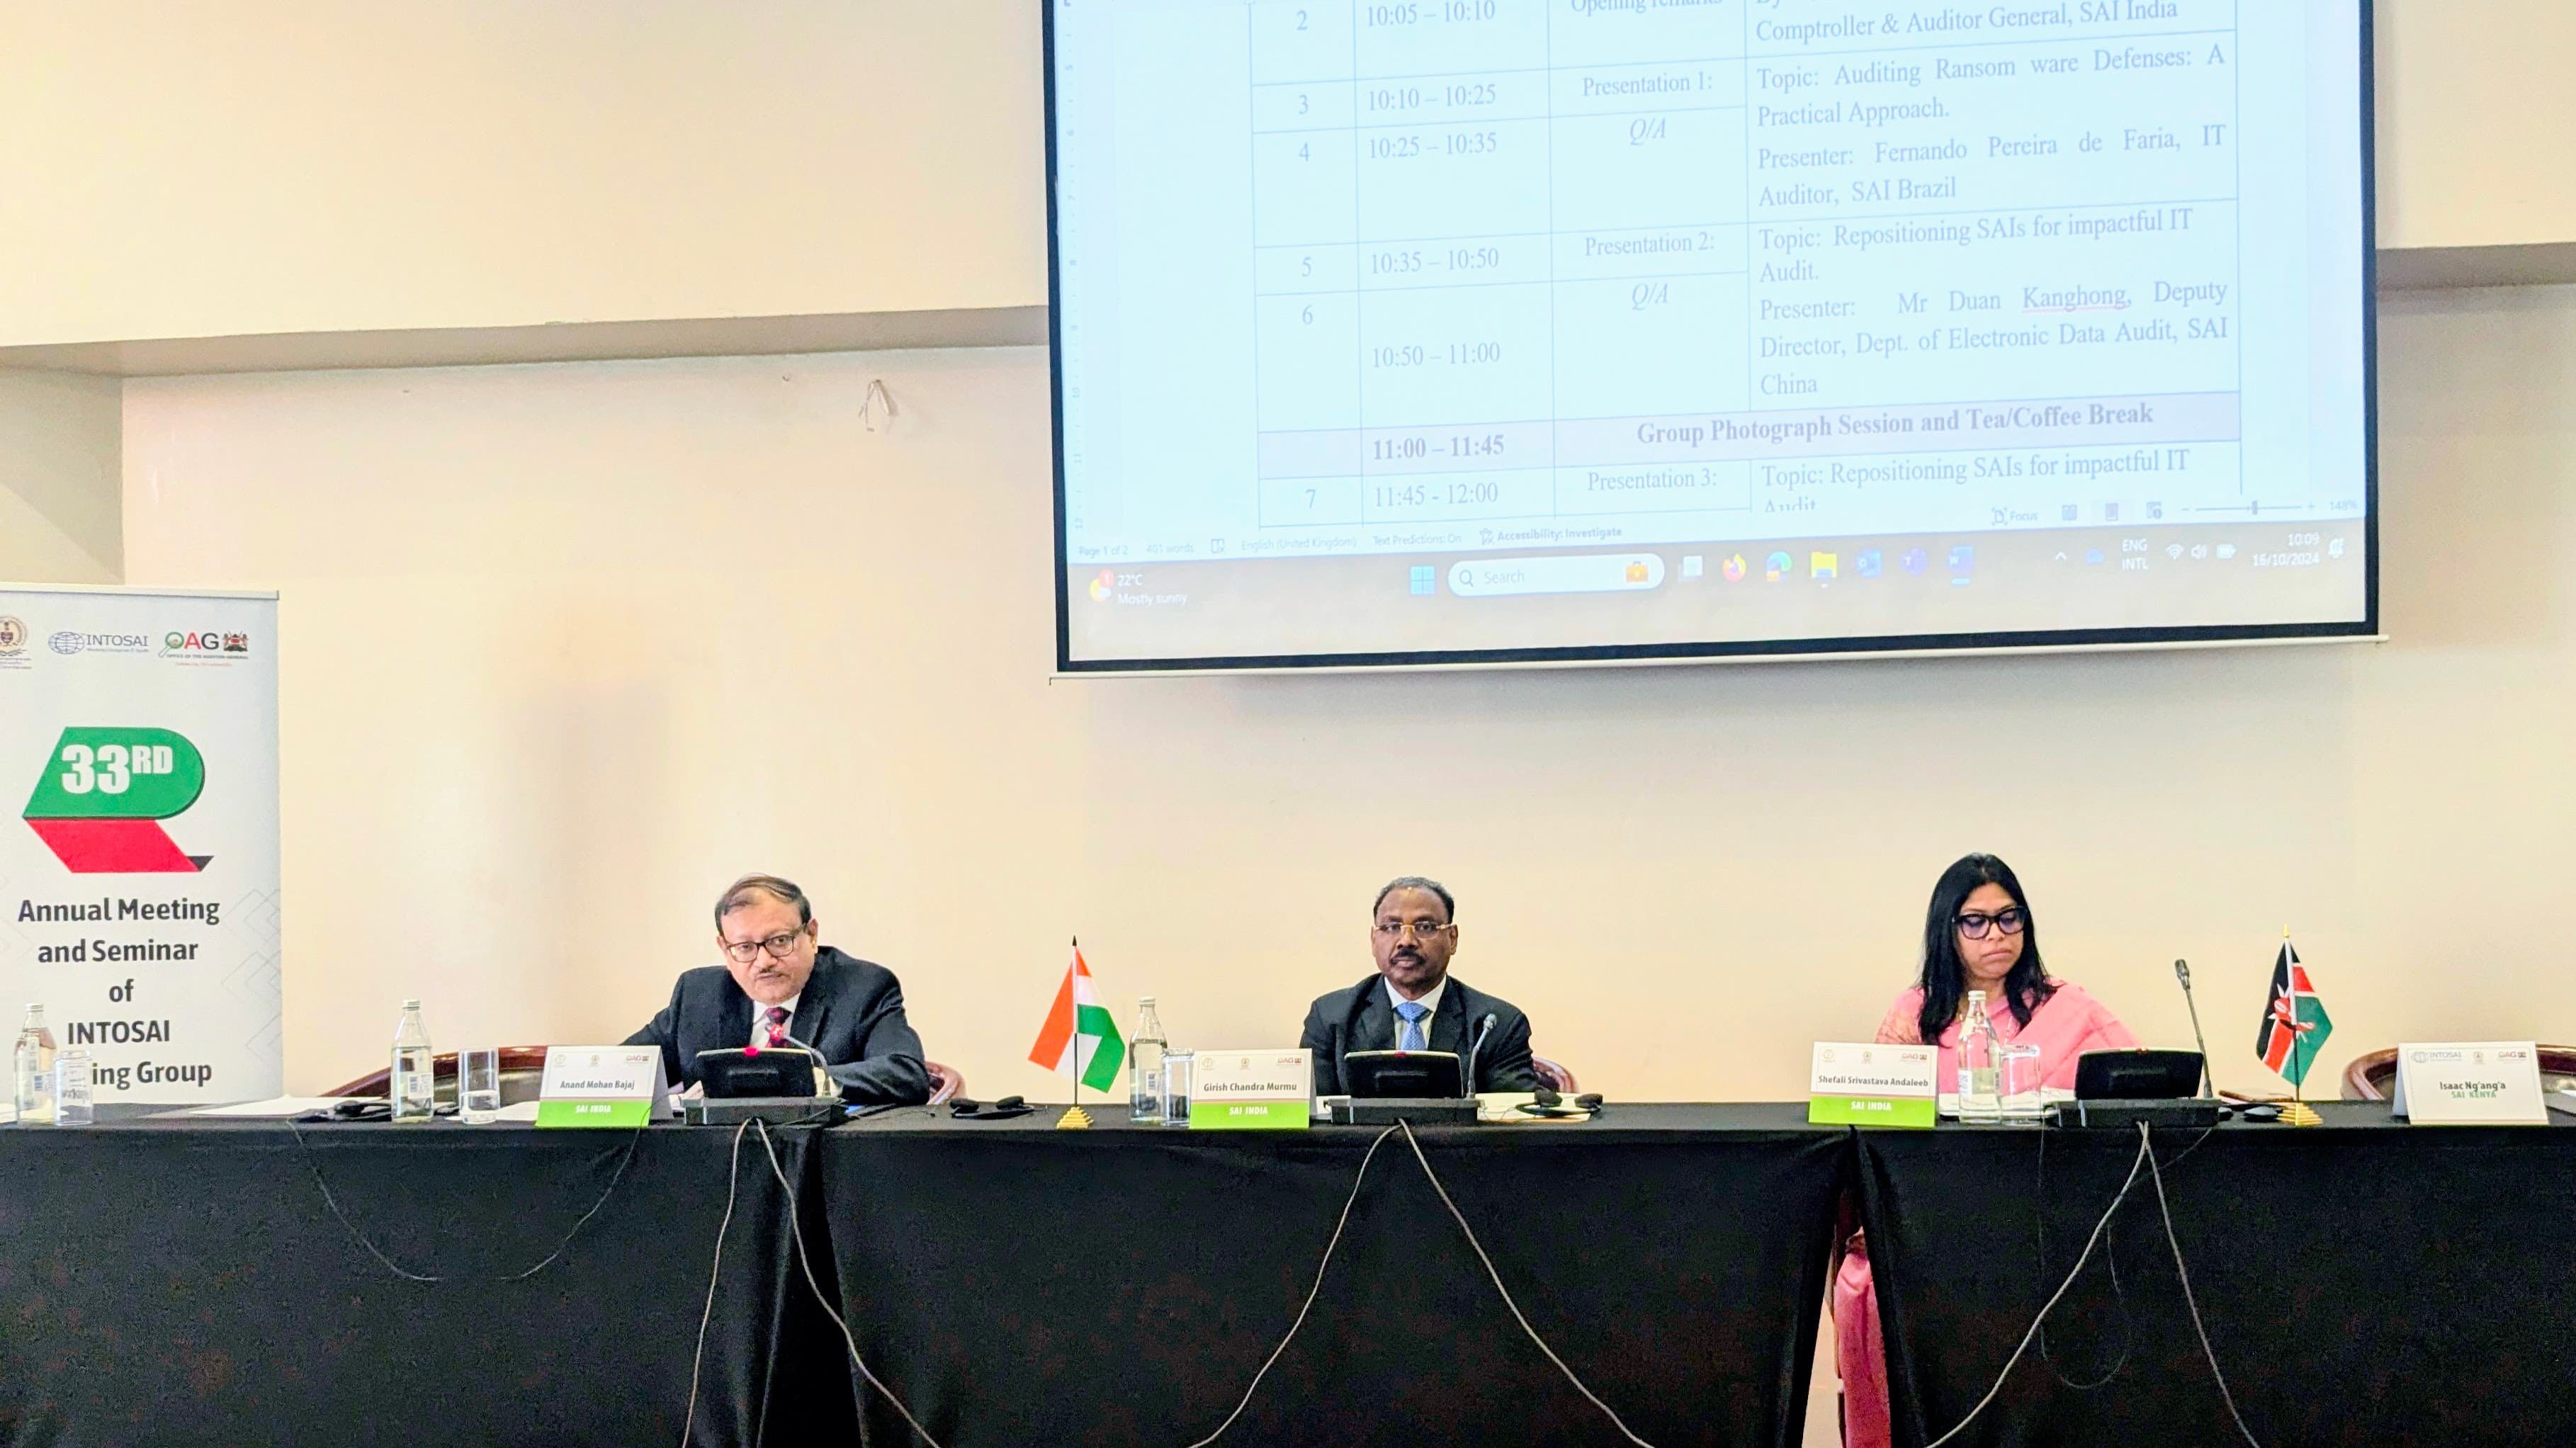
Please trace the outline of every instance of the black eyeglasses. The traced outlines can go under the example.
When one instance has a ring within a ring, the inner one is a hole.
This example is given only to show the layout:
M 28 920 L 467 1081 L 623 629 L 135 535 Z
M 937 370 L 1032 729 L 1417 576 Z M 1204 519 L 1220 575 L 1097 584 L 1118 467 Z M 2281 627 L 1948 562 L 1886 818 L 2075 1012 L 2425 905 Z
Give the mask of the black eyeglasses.
M 779 933 L 762 940 L 734 942 L 721 942 L 725 952 L 734 962 L 747 964 L 755 960 L 760 952 L 765 950 L 772 958 L 784 959 L 793 953 L 805 931 L 801 928 L 795 931 Z
M 1990 915 L 1982 912 L 1968 912 L 1955 915 L 1954 922 L 1962 936 L 1971 939 L 1983 939 L 1989 934 L 1990 928 L 1999 929 L 2004 935 L 2020 934 L 2026 925 L 2026 912 L 2019 907 L 2013 907 Z

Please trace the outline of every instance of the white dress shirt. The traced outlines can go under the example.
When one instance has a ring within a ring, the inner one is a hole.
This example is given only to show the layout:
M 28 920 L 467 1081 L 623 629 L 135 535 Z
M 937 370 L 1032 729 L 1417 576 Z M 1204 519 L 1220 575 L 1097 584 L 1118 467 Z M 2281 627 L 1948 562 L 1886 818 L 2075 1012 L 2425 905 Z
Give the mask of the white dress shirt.
M 766 1017 L 771 1007 L 756 1001 L 751 1002 L 751 1025 L 748 1046 L 765 1047 L 769 1045 Z M 782 1028 L 792 1033 L 794 1027 L 794 1014 L 802 992 L 798 996 L 794 996 L 776 1004 L 788 1013 Z
M 1429 1044 L 1432 1025 L 1446 985 L 1445 977 L 1416 1000 L 1427 1011 L 1419 1023 L 1424 1041 L 1423 1049 L 1432 1049 Z M 1382 985 L 1386 992 L 1391 1011 L 1404 999 L 1390 983 L 1382 980 Z M 1400 1050 L 1404 1038 L 1404 1022 L 1400 1011 L 1395 1018 L 1394 1042 Z

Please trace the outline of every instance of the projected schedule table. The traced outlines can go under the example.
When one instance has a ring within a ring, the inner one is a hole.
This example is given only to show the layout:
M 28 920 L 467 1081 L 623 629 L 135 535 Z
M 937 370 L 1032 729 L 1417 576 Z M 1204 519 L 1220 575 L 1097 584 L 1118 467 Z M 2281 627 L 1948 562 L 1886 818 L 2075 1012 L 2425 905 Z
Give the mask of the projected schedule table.
M 1249 9 L 1260 526 L 1454 524 L 1447 542 L 1575 541 L 1654 514 L 1695 514 L 1722 534 L 2101 521 L 2106 497 L 2154 497 L 2157 516 L 2243 507 L 2236 452 L 2240 371 L 2236 23 L 2234 0 L 2108 0 L 2017 8 L 1870 8 L 1789 0 L 1257 0 Z

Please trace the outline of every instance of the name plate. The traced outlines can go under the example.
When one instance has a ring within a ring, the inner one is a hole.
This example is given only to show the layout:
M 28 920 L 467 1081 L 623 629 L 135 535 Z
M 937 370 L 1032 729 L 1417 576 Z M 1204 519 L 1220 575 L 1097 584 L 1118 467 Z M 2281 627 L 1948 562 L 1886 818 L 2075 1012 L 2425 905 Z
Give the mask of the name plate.
M 663 1053 L 658 1047 L 604 1046 L 555 1046 L 548 1049 L 535 1125 L 549 1128 L 642 1127 L 666 1110 L 667 1090 Z
M 1305 1129 L 1311 1120 L 1312 1062 L 1309 1049 L 1248 1051 L 1196 1051 L 1188 1117 L 1191 1129 Z
M 1814 1045 L 1811 1066 L 1810 1123 L 1930 1128 L 1937 1123 L 1937 1047 L 1912 1045 L 1819 1042 Z
M 2420 1125 L 2476 1124 L 2547 1125 L 2547 1108 L 2541 1089 L 2537 1050 L 2532 1042 L 2417 1043 L 2400 1045 L 2392 1114 Z

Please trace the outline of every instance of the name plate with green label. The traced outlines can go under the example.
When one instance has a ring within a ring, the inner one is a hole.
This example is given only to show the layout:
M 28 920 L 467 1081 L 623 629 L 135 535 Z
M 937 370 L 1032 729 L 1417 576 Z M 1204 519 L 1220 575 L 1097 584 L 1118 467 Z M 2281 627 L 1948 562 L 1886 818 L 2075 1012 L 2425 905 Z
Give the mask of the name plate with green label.
M 657 1047 L 601 1046 L 549 1047 L 535 1125 L 542 1128 L 632 1128 L 647 1125 L 667 1110 L 667 1082 L 662 1051 Z
M 1889 1044 L 1816 1042 L 1811 1071 L 1810 1123 L 1931 1129 L 1937 1122 L 1937 1047 Z
M 1312 1079 L 1311 1051 L 1302 1049 L 1257 1051 L 1196 1051 L 1188 1120 L 1192 1129 L 1305 1129 L 1311 1121 Z

